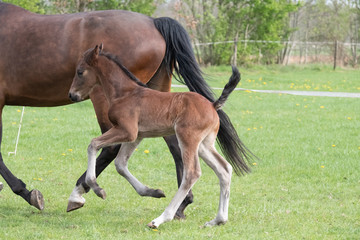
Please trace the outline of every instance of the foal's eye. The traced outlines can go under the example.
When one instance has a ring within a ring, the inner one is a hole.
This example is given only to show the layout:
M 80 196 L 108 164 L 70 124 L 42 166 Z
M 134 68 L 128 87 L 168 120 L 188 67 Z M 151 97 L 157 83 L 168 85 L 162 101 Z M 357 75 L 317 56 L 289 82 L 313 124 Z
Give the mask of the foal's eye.
M 82 76 L 83 76 L 84 71 L 82 70 L 77 70 L 77 75 L 81 77 Z

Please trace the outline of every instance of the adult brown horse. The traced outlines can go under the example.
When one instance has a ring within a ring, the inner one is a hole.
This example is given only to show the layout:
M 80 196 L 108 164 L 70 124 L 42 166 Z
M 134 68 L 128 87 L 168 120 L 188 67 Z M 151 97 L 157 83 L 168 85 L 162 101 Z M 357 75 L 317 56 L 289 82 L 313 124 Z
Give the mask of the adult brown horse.
M 68 93 L 77 61 L 84 51 L 102 41 L 109 51 L 118 56 L 122 63 L 142 81 L 152 88 L 162 91 L 169 91 L 173 67 L 191 91 L 196 91 L 210 100 L 214 100 L 212 92 L 202 77 L 201 72 L 196 62 L 188 35 L 178 22 L 169 18 L 152 18 L 136 13 L 124 11 L 104 11 L 59 15 L 40 15 L 32 13 L 13 5 L 0 2 L 0 115 L 5 105 L 13 105 L 47 107 L 70 104 Z M 218 140 L 229 150 L 223 152 L 236 152 L 240 161 L 244 161 L 249 155 L 248 151 L 235 132 L 230 120 L 223 111 L 219 111 L 220 121 L 220 127 Z M 43 209 L 44 203 L 42 194 L 37 190 L 28 191 L 25 183 L 12 174 L 5 164 L 0 153 L 0 173 L 12 190 L 38 209 Z M 97 117 L 102 132 L 106 132 L 112 125 L 107 116 L 108 104 L 101 89 L 96 87 L 90 95 Z M 84 183 L 85 173 L 77 181 L 76 186 L 69 199 L 68 211 L 82 207 L 85 201 L 82 196 L 90 188 Z M 103 149 L 96 162 L 96 173 L 97 177 L 113 160 L 119 150 L 119 146 Z M 176 137 L 172 136 L 165 138 L 176 163 L 178 182 L 180 184 L 183 166 Z M 191 191 L 177 211 L 177 217 L 184 217 L 183 211 L 188 204 L 192 202 L 192 196 Z M 0 142 L 2 137 L 2 122 L 0 128 Z M 243 169 L 246 173 L 249 169 L 245 164 Z

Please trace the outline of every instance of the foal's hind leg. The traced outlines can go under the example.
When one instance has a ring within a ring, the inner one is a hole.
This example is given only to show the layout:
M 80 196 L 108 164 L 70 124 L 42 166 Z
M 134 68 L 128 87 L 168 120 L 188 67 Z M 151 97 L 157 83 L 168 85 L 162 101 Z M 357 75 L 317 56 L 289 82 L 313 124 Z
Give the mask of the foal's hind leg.
M 225 224 L 228 219 L 228 210 L 230 194 L 230 188 L 232 172 L 232 167 L 216 150 L 214 146 L 215 137 L 213 140 L 209 141 L 204 140 L 202 144 L 200 145 L 199 150 L 199 154 L 201 158 L 205 161 L 208 166 L 214 170 L 219 179 L 220 185 L 220 196 L 218 212 L 216 218 L 206 223 L 205 226 L 211 226 Z
M 184 144 L 180 143 L 182 150 L 182 155 L 184 166 L 184 170 L 182 182 L 177 192 L 172 200 L 168 206 L 162 214 L 157 218 L 148 224 L 148 227 L 153 228 L 157 228 L 161 224 L 170 221 L 174 218 L 176 211 L 192 187 L 199 178 L 201 174 L 201 172 L 198 155 L 197 153 L 198 149 L 198 144 L 187 144 L 189 143 Z
M 133 152 L 141 141 L 141 139 L 138 139 L 134 142 L 128 143 L 124 143 L 122 144 L 117 156 L 115 160 L 115 165 L 118 172 L 121 175 L 129 182 L 140 196 L 148 196 L 158 198 L 165 197 L 165 195 L 162 190 L 158 189 L 152 189 L 146 186 L 140 182 L 137 178 L 132 175 L 128 169 L 127 164 L 129 159 Z
M 180 187 L 182 181 L 183 173 L 183 163 L 181 155 L 181 151 L 179 146 L 178 141 L 175 135 L 171 135 L 173 136 L 168 136 L 164 137 L 164 141 L 165 140 L 174 159 L 176 167 L 176 168 L 178 187 Z M 184 219 L 186 217 L 184 213 L 185 209 L 189 204 L 193 203 L 193 195 L 192 190 L 190 190 L 185 198 L 176 212 L 175 218 Z

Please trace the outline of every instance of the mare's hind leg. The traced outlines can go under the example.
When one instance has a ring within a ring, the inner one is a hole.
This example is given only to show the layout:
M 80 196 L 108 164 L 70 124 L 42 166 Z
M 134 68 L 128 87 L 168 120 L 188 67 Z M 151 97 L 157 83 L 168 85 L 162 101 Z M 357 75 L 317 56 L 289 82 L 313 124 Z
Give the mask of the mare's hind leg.
M 201 174 L 201 172 L 198 155 L 197 153 L 198 149 L 198 144 L 191 142 L 193 143 L 181 142 L 182 152 L 182 157 L 184 165 L 184 169 L 182 182 L 177 192 L 164 212 L 157 218 L 148 224 L 148 227 L 153 228 L 157 228 L 161 224 L 170 221 L 174 218 L 176 211 L 192 187 L 199 178 Z
M 132 175 L 128 169 L 127 164 L 130 157 L 138 145 L 141 141 L 141 139 L 138 139 L 134 142 L 128 143 L 124 143 L 122 144 L 117 156 L 115 160 L 115 165 L 118 172 L 121 175 L 129 182 L 140 196 L 148 196 L 158 198 L 165 197 L 165 195 L 162 190 L 158 189 L 152 189 L 146 186 L 140 182 L 137 178 Z
M 220 197 L 218 211 L 216 218 L 206 223 L 205 226 L 211 226 L 225 224 L 228 219 L 228 210 L 230 194 L 230 188 L 232 172 L 232 168 L 230 164 L 215 150 L 214 144 L 215 138 L 214 137 L 208 142 L 209 138 L 204 140 L 202 144 L 200 144 L 199 150 L 199 154 L 201 158 L 205 161 L 208 166 L 214 170 L 219 179 L 220 187 Z

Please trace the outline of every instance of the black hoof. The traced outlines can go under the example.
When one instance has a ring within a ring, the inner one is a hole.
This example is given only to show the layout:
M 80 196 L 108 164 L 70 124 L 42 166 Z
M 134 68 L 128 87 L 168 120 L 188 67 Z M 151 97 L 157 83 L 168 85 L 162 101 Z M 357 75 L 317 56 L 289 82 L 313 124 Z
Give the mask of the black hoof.
M 36 190 L 33 190 L 29 193 L 31 194 L 30 199 L 30 204 L 40 210 L 43 210 L 44 208 L 44 200 L 43 196 L 40 191 Z
M 186 215 L 184 213 L 184 209 L 182 210 L 178 209 L 174 217 L 175 219 L 184 220 L 186 219 Z
M 3 183 L 0 182 L 0 192 L 3 188 Z
M 184 212 L 186 208 L 189 204 L 193 203 L 193 195 L 191 191 L 190 189 L 190 191 L 178 209 L 175 215 L 175 218 L 178 219 L 185 219 L 186 217 L 184 213 Z

